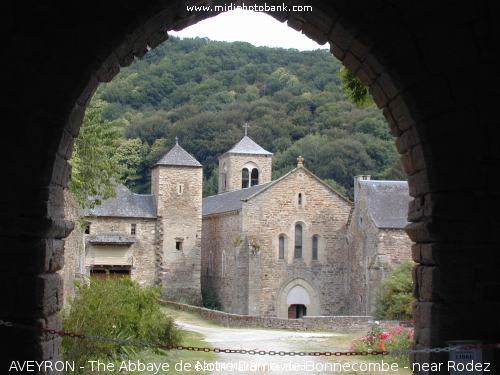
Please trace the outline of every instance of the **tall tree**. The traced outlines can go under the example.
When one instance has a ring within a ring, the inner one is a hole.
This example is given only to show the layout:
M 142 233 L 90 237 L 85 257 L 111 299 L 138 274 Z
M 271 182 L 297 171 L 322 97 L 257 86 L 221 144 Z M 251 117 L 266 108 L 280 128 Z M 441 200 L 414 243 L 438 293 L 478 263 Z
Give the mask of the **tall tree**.
M 90 207 L 104 199 L 114 196 L 116 183 L 120 182 L 127 170 L 126 164 L 120 164 L 120 155 L 117 151 L 122 141 L 121 135 L 122 131 L 119 121 L 103 121 L 102 116 L 106 103 L 101 100 L 92 100 L 85 114 L 79 137 L 75 140 L 73 155 L 70 161 L 72 172 L 69 186 L 71 191 L 82 208 Z

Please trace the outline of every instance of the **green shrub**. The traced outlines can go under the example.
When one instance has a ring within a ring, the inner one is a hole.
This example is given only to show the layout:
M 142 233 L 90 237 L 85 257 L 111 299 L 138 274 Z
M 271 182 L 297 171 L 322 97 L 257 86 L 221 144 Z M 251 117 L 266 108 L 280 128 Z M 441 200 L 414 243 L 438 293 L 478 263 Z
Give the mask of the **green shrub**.
M 412 318 L 412 305 L 413 299 L 412 288 L 412 268 L 414 263 L 410 261 L 405 261 L 393 270 L 382 282 L 377 292 L 375 308 L 375 315 L 378 319 L 389 320 L 408 320 Z
M 173 321 L 162 312 L 158 303 L 159 289 L 151 287 L 142 287 L 129 279 L 109 279 L 105 280 L 91 280 L 88 285 L 79 285 L 69 313 L 63 319 L 64 330 L 90 335 L 158 343 L 178 343 L 180 339 L 180 331 L 174 326 Z M 106 358 L 119 359 L 138 349 L 114 344 L 63 337 L 63 352 L 66 360 L 75 361 L 82 364 L 86 361 Z
M 212 289 L 203 288 L 202 291 L 202 295 L 203 307 L 214 310 L 220 310 L 220 305 L 216 294 L 214 290 Z

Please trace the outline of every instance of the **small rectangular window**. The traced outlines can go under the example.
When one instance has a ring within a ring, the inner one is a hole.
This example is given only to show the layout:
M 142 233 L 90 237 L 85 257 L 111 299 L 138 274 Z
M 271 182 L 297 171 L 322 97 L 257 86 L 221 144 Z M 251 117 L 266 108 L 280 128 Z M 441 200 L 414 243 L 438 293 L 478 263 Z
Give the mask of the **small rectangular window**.
M 131 229 L 130 231 L 131 235 L 136 235 L 136 230 L 137 228 L 135 223 L 132 223 L 131 225 Z
M 85 226 L 84 233 L 86 234 L 90 234 L 90 228 L 91 224 L 87 222 L 86 224 L 85 222 Z
M 182 241 L 176 241 L 176 250 L 182 251 Z
M 184 185 L 182 184 L 178 184 L 177 190 L 177 194 L 180 195 L 182 195 L 184 190 Z

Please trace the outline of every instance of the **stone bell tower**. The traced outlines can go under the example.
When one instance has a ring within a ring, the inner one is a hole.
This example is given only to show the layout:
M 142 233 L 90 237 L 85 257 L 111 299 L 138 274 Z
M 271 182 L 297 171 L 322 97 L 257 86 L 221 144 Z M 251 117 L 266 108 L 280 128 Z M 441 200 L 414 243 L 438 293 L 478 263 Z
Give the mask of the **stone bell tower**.
M 155 200 L 158 218 L 157 231 L 157 279 L 161 286 L 161 294 L 163 298 L 196 305 L 201 305 L 201 287 L 200 283 L 201 263 L 201 228 L 202 186 L 203 177 L 202 166 L 197 160 L 179 145 L 176 137 L 176 145 L 153 166 L 152 173 L 151 190 Z
M 218 194 L 241 189 L 270 182 L 272 177 L 272 153 L 264 149 L 252 140 L 248 135 L 248 125 L 245 123 L 245 135 L 241 140 L 228 151 L 219 157 L 219 175 Z

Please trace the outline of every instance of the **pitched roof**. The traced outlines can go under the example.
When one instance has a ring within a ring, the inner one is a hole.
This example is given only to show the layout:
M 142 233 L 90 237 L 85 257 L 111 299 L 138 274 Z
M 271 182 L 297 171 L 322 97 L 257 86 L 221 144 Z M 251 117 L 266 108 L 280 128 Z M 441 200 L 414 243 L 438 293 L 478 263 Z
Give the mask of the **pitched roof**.
M 407 181 L 390 181 L 360 180 L 360 191 L 364 193 L 369 214 L 377 228 L 387 228 L 402 229 L 407 226 L 408 207 L 410 199 L 408 185 Z
M 119 217 L 148 218 L 156 218 L 156 209 L 153 196 L 151 195 L 135 194 L 123 185 L 120 184 L 116 186 L 116 196 L 106 200 L 101 204 L 90 209 L 85 210 L 84 216 Z
M 202 165 L 190 154 L 179 145 L 177 143 L 173 148 L 158 161 L 155 165 L 187 166 L 194 167 L 202 167 Z
M 230 149 L 227 153 L 240 154 L 266 155 L 273 155 L 272 153 L 264 149 L 249 137 L 246 134 L 241 140 Z
M 123 233 L 104 233 L 106 234 L 89 235 L 87 239 L 89 243 L 96 245 L 130 245 L 135 243 L 135 239 L 129 237 Z
M 207 215 L 232 211 L 240 209 L 243 202 L 253 198 L 286 178 L 300 169 L 307 173 L 321 184 L 347 202 L 347 203 L 352 204 L 349 200 L 319 178 L 306 168 L 302 166 L 295 168 L 286 174 L 275 180 L 267 183 L 240 190 L 220 194 L 204 198 L 203 201 L 202 215 Z
M 267 183 L 253 186 L 249 188 L 218 194 L 204 198 L 202 202 L 202 216 L 233 211 L 241 209 L 243 201 L 254 195 L 274 182 L 269 182 Z

